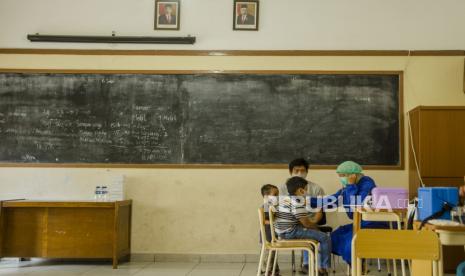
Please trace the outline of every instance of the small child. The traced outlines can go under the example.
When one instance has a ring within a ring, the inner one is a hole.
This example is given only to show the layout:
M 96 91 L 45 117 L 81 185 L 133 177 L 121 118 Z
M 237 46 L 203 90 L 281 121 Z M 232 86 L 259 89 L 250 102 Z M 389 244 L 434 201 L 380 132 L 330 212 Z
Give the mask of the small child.
M 287 180 L 286 184 L 289 195 L 288 199 L 279 200 L 279 208 L 276 214 L 275 230 L 280 237 L 286 240 L 299 239 L 311 239 L 319 242 L 319 275 L 327 275 L 327 269 L 330 267 L 331 241 L 330 237 L 318 230 L 317 222 L 314 218 L 310 217 L 305 202 L 301 201 L 306 199 L 308 182 L 308 181 L 300 176 L 295 176 Z M 303 272 L 308 273 L 308 254 L 304 258 L 304 264 L 307 263 L 302 268 Z
M 264 203 L 262 206 L 264 208 L 265 216 L 265 228 L 266 238 L 268 242 L 271 242 L 272 237 L 271 235 L 271 231 L 269 217 L 269 212 L 268 208 L 273 200 L 269 198 L 272 197 L 278 197 L 279 195 L 279 189 L 275 186 L 271 184 L 266 184 L 261 187 L 261 193 L 263 197 Z M 279 276 L 280 275 L 279 271 L 279 267 L 277 263 L 276 268 L 275 275 Z M 275 255 L 274 251 L 271 256 L 271 262 L 273 265 Z M 261 235 L 260 238 L 260 242 L 262 242 L 261 239 Z M 262 273 L 264 273 L 263 270 Z M 276 201 L 277 203 L 277 198 Z

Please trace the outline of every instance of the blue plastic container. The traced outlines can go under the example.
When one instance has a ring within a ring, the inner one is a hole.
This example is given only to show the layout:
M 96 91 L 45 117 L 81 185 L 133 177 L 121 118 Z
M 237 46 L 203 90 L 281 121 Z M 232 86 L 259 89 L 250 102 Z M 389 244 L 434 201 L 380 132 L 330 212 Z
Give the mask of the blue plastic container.
M 462 264 L 461 262 L 457 268 L 456 275 L 459 276 L 465 276 L 465 262 L 462 262 Z
M 433 214 L 441 210 L 445 201 L 454 207 L 457 206 L 459 197 L 458 192 L 458 188 L 454 187 L 430 187 L 426 188 L 418 188 L 418 201 L 419 199 L 418 208 L 418 219 L 423 220 Z M 438 219 L 446 219 L 450 220 L 451 218 L 450 212 L 446 212 Z

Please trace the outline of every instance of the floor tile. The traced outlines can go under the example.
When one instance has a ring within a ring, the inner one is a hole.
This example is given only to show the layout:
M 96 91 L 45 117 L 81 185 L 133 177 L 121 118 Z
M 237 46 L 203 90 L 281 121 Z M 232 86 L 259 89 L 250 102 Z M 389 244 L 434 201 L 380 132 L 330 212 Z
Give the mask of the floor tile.
M 0 275 L 27 275 L 27 272 L 21 269 L 17 268 L 0 268 Z
M 161 263 L 155 263 L 148 265 L 136 273 L 135 276 L 185 276 L 196 267 L 199 263 L 190 263 L 192 262 L 187 263 L 167 262 Z
M 145 267 L 149 265 L 149 263 L 139 264 L 132 264 L 128 263 L 128 264 L 118 266 L 118 268 L 117 269 L 113 269 L 111 265 L 100 265 L 91 269 L 81 275 L 87 276 L 100 275 L 104 276 L 109 275 L 119 275 L 123 276 L 128 275 L 134 275 Z
M 241 263 L 201 263 L 193 269 L 187 276 L 239 276 L 244 268 L 245 264 Z
M 136 262 L 122 263 L 118 269 L 112 269 L 110 262 L 76 262 L 45 260 L 33 260 L 25 262 L 9 261 L 0 261 L 0 275 L 22 275 L 73 276 L 77 275 L 92 276 L 105 276 L 109 275 L 124 276 L 255 276 L 258 265 L 257 263 L 204 263 L 182 262 Z M 294 274 L 291 270 L 291 263 L 280 262 L 281 276 L 302 275 L 298 271 Z M 377 272 L 376 262 L 374 259 L 369 267 L 370 271 L 368 275 L 387 275 L 384 260 L 382 263 L 382 272 Z M 336 274 L 331 273 L 330 275 L 341 276 L 346 275 L 347 267 L 344 262 L 340 261 L 336 263 Z M 398 275 L 401 276 L 400 267 L 398 264 Z

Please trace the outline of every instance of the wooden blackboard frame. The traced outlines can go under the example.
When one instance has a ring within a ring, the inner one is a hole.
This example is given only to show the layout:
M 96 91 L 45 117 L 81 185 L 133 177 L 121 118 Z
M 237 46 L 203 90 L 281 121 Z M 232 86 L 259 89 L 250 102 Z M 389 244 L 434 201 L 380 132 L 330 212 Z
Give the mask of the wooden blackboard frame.
M 85 70 L 81 69 L 77 70 L 69 69 L 18 69 L 0 68 L 0 73 L 36 73 L 79 74 L 143 74 L 164 75 L 203 74 L 290 74 L 309 74 L 320 75 L 324 74 L 335 75 L 342 75 L 346 74 L 357 75 L 397 75 L 399 78 L 399 91 L 398 95 L 399 109 L 399 153 L 400 159 L 398 165 L 365 165 L 361 164 L 366 170 L 404 170 L 405 166 L 404 157 L 404 114 L 403 97 L 404 71 L 350 71 L 340 70 L 336 71 L 316 70 Z M 51 168 L 157 168 L 174 169 L 183 168 L 206 169 L 284 169 L 288 167 L 288 164 L 118 164 L 96 163 L 68 163 L 64 164 L 50 163 L 0 163 L 0 167 L 28 167 Z M 335 169 L 337 165 L 311 165 L 311 169 Z
M 119 50 L 97 49 L 54 49 L 40 48 L 36 49 L 32 48 L 0 48 L 0 54 L 43 55 L 107 55 L 130 56 L 359 56 L 373 56 L 390 57 L 403 56 L 407 57 L 414 56 L 465 56 L 465 50 Z

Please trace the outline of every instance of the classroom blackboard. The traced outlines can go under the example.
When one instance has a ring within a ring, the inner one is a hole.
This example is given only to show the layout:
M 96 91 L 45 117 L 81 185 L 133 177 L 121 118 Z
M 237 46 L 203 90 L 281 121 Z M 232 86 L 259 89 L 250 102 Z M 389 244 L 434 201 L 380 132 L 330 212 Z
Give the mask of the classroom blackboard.
M 313 165 L 334 165 L 349 159 L 365 165 L 400 167 L 401 163 L 401 72 L 342 73 L 281 72 L 179 73 L 72 73 L 2 72 L 0 76 L 0 162 L 28 164 L 40 163 L 73 164 L 236 164 L 284 164 L 296 157 L 307 157 Z

